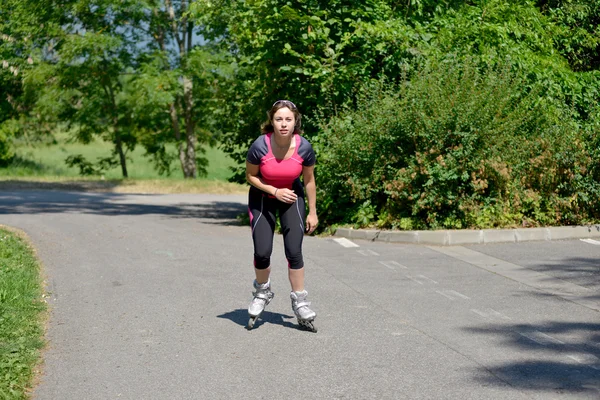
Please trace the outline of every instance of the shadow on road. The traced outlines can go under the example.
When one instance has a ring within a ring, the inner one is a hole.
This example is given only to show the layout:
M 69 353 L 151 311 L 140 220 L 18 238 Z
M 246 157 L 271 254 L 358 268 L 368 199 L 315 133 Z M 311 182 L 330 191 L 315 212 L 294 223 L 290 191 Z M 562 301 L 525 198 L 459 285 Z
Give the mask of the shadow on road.
M 298 326 L 288 320 L 295 318 L 288 315 L 266 311 L 264 311 L 261 316 L 255 324 L 253 329 L 256 329 L 265 323 L 267 323 L 284 326 L 284 327 L 298 329 Z M 249 318 L 247 309 L 239 309 L 223 314 L 216 316 L 220 318 L 228 319 L 237 324 L 244 327 L 247 325 Z
M 554 277 L 568 281 L 583 287 L 592 288 L 596 288 L 600 286 L 600 259 L 591 257 L 572 257 L 557 262 L 549 263 L 535 264 L 527 267 L 530 269 L 550 275 Z
M 159 195 L 145 195 L 141 198 L 146 201 L 131 202 L 131 195 L 114 193 L 59 192 L 49 191 L 23 191 L 21 192 L 0 192 L 0 214 L 80 213 L 111 216 L 128 215 L 145 215 L 149 214 L 162 215 L 174 218 L 187 218 L 208 219 L 207 223 L 213 223 L 223 225 L 241 225 L 235 217 L 247 211 L 246 205 L 238 202 L 217 200 L 207 196 L 205 200 L 200 202 L 171 204 L 151 204 L 158 202 L 152 200 Z
M 516 362 L 485 366 L 480 369 L 480 375 L 476 375 L 475 379 L 485 385 L 493 385 L 499 382 L 495 377 L 508 382 L 511 386 L 522 389 L 566 393 L 594 394 L 600 398 L 600 323 L 577 323 L 556 321 L 538 325 L 529 324 L 489 325 L 485 328 L 465 328 L 467 332 L 497 336 L 499 346 L 511 347 L 519 350 L 520 360 Z M 572 340 L 575 334 L 583 340 L 577 342 Z

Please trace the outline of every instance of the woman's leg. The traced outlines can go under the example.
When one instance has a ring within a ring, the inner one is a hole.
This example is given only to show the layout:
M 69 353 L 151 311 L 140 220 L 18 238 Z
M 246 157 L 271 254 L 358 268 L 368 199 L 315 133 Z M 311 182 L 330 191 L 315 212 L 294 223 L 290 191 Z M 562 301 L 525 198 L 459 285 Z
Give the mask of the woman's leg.
M 302 246 L 305 228 L 304 224 L 305 218 L 305 203 L 303 193 L 298 193 L 297 201 L 293 204 L 280 207 L 280 216 L 286 257 L 288 261 L 288 274 L 292 290 L 295 292 L 300 292 L 304 290 L 304 265 L 302 251 Z
M 293 269 L 289 268 L 288 271 L 289 280 L 290 282 L 292 291 L 296 292 L 300 292 L 304 291 L 304 268 L 297 269 Z
M 259 269 L 255 267 L 255 271 L 256 281 L 259 284 L 263 284 L 269 281 L 271 270 L 270 266 L 265 269 Z
M 273 247 L 273 239 L 275 227 L 275 218 L 272 200 L 265 196 L 261 192 L 250 189 L 249 198 L 249 212 L 254 248 L 254 265 L 256 279 L 257 283 L 262 284 L 268 282 L 271 270 L 270 265 L 270 259 Z

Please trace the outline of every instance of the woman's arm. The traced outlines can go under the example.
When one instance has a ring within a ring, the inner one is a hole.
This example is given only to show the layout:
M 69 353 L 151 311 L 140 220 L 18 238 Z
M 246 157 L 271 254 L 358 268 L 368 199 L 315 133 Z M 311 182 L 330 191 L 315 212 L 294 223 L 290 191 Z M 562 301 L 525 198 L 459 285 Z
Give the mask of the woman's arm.
M 309 213 L 306 219 L 306 229 L 308 233 L 312 233 L 316 228 L 318 224 L 318 220 L 316 208 L 316 183 L 314 175 L 314 165 L 309 167 L 303 166 L 303 178 L 304 184 L 306 191 L 307 196 Z
M 278 200 L 290 204 L 296 201 L 297 196 L 292 190 L 285 188 L 280 189 L 275 187 L 271 185 L 265 184 L 259 176 L 260 169 L 258 165 L 252 164 L 246 161 L 246 179 L 248 183 L 262 191 L 274 196 Z
M 277 188 L 271 185 L 267 185 L 263 183 L 261 179 L 258 175 L 260 170 L 259 165 L 255 165 L 250 163 L 246 160 L 246 179 L 248 183 L 262 191 L 272 195 L 275 195 Z

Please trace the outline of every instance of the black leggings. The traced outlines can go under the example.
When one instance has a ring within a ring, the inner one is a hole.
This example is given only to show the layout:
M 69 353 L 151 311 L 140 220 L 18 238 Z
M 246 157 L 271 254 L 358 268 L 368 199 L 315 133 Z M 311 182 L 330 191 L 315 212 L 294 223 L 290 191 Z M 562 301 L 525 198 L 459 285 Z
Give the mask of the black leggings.
M 284 241 L 285 254 L 288 261 L 288 267 L 292 269 L 300 269 L 304 267 L 302 252 L 302 245 L 305 228 L 304 224 L 305 218 L 305 204 L 304 191 L 302 185 L 294 185 L 294 191 L 298 197 L 296 202 L 289 204 L 280 201 L 254 187 L 250 187 L 248 206 L 254 246 L 254 266 L 258 269 L 267 269 L 270 265 L 270 259 L 273 248 L 273 240 L 276 223 L 276 212 L 278 212 Z

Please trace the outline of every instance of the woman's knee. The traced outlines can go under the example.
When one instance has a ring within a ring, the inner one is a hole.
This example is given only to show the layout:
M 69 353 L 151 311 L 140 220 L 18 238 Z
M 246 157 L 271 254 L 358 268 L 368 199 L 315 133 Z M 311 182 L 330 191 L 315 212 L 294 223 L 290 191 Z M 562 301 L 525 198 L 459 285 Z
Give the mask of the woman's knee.
M 304 266 L 302 253 L 298 253 L 300 254 L 288 254 L 287 257 L 289 268 L 295 270 L 303 268 Z
M 267 269 L 270 265 L 270 256 L 262 256 L 255 254 L 254 257 L 254 265 L 256 269 L 260 270 Z

